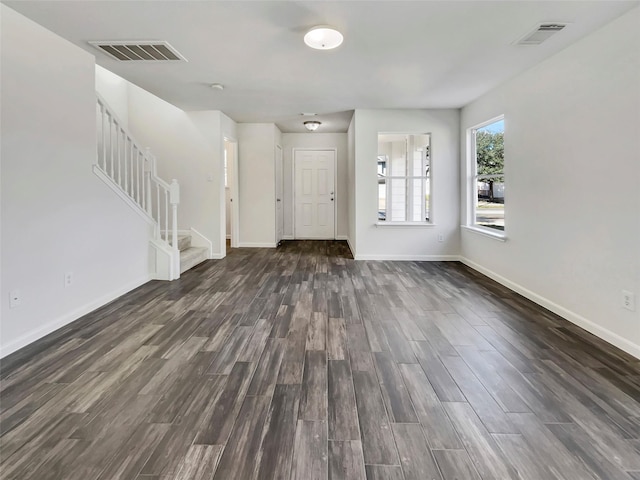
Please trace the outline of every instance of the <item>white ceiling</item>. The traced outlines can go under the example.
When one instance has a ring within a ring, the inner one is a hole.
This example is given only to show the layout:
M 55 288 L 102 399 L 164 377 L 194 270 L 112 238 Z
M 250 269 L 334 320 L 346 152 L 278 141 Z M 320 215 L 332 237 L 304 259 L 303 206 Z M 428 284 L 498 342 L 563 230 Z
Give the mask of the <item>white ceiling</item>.
M 630 1 L 335 1 L 54 1 L 2 0 L 12 8 L 95 55 L 97 63 L 184 110 L 221 110 L 237 122 L 275 122 L 283 132 L 304 132 L 300 112 L 317 112 L 322 125 L 318 132 L 345 132 L 354 108 L 459 108 L 506 80 L 536 64 L 639 4 L 638 0 Z M 86 43 L 91 40 L 166 40 L 189 60 L 185 63 L 116 62 Z M 334 51 L 317 51 L 304 46 L 303 35 L 311 26 L 330 23 L 346 36 L 343 45 Z M 542 22 L 570 22 L 569 26 L 540 46 L 516 46 L 512 44 Z M 225 91 L 212 90 L 209 85 L 215 82 L 225 84 Z

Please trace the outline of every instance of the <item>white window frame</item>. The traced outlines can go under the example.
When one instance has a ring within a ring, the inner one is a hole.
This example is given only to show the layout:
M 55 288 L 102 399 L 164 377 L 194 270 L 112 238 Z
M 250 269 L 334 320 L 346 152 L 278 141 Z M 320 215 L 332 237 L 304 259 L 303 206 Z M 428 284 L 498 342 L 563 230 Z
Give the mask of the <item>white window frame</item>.
M 466 229 L 490 237 L 503 241 L 507 239 L 506 234 L 507 229 L 506 218 L 506 196 L 504 201 L 505 219 L 505 230 L 500 230 L 476 224 L 478 199 L 477 196 L 477 187 L 478 181 L 485 179 L 496 178 L 500 177 L 505 178 L 506 185 L 505 167 L 501 174 L 486 174 L 478 175 L 477 166 L 476 134 L 478 130 L 497 122 L 504 121 L 504 114 L 483 122 L 472 127 L 467 130 L 467 136 L 468 154 L 467 163 L 468 169 L 467 208 L 468 212 L 466 225 L 462 225 Z
M 386 168 L 392 175 L 384 177 L 386 181 L 386 209 L 385 216 L 389 218 L 390 208 L 388 200 L 392 194 L 392 184 L 391 180 L 405 180 L 407 183 L 407 192 L 405 195 L 405 202 L 406 218 L 412 218 L 413 214 L 413 203 L 409 201 L 410 197 L 409 193 L 413 188 L 411 180 L 423 180 L 429 185 L 429 221 L 395 221 L 387 220 L 381 221 L 377 219 L 376 226 L 417 226 L 421 227 L 430 226 L 434 226 L 433 215 L 433 159 L 432 136 L 431 132 L 378 132 L 378 139 L 380 135 L 403 135 L 407 136 L 424 135 L 429 135 L 429 173 L 422 176 L 408 175 L 393 175 L 391 161 L 388 157 L 386 163 Z M 423 199 L 421 203 L 421 218 L 425 218 L 426 214 L 426 203 Z M 424 158 L 421 167 L 421 171 L 426 173 L 426 165 Z M 407 148 L 406 155 L 409 153 L 409 148 Z M 376 176 L 377 174 L 377 161 L 376 163 Z M 376 208 L 376 216 L 378 213 L 378 208 Z M 377 159 L 381 156 L 377 154 Z M 378 182 L 379 186 L 379 179 L 377 176 Z

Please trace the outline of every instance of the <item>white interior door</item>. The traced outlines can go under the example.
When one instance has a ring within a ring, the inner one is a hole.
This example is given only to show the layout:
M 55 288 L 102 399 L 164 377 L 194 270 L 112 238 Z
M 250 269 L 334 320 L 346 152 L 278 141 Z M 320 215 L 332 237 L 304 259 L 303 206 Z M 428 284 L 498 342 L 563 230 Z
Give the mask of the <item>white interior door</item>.
M 335 239 L 335 151 L 323 150 L 296 150 L 294 157 L 295 180 L 294 185 L 295 225 L 295 238 L 304 239 Z
M 276 198 L 276 244 L 279 244 L 283 238 L 284 226 L 283 197 L 283 152 L 281 146 L 277 145 L 276 148 L 275 168 Z

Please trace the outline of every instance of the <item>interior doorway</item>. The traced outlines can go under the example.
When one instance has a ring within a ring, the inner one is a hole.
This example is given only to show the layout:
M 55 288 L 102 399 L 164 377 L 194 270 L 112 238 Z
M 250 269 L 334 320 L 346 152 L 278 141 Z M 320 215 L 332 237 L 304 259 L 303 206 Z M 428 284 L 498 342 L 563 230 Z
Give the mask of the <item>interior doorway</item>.
M 228 245 L 232 248 L 237 248 L 239 244 L 238 231 L 239 233 L 239 224 L 238 185 L 238 157 L 237 140 L 224 137 L 224 165 L 225 215 L 225 254 Z
M 294 234 L 296 239 L 335 239 L 335 186 L 336 154 L 335 150 L 294 150 Z

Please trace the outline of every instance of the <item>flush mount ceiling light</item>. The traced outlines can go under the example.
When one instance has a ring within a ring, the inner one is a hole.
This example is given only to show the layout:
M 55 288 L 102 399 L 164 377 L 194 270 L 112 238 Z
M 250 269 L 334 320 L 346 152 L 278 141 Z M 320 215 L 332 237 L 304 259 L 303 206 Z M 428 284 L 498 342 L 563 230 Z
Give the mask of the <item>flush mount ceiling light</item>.
M 321 124 L 321 122 L 317 121 L 305 121 L 304 124 L 305 128 L 310 131 L 314 131 L 318 129 L 318 128 Z
M 334 49 L 343 43 L 343 35 L 337 30 L 332 27 L 324 25 L 326 26 L 318 26 L 314 27 L 307 32 L 304 37 L 304 41 L 306 45 L 314 49 L 325 50 Z

